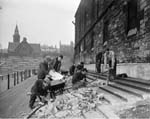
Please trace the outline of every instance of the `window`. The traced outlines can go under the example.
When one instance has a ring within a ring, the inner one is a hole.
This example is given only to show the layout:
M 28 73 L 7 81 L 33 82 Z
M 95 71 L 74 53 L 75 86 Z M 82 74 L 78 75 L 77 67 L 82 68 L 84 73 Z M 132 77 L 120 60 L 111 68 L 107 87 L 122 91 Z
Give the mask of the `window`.
M 94 46 L 94 32 L 91 32 L 91 50 Z
M 145 19 L 144 18 L 144 9 L 143 9 L 139 11 L 139 20 Z
M 85 52 L 86 48 L 86 39 L 84 39 L 83 44 L 83 49 Z
M 86 9 L 84 12 L 84 32 L 85 32 L 87 28 L 86 29 L 87 23 L 87 16 L 86 18 L 87 14 Z
M 144 0 L 140 0 L 140 7 L 139 16 L 139 20 L 143 20 L 144 18 L 144 9 L 146 5 L 146 1 Z
M 131 29 L 132 29 L 136 28 L 138 24 L 137 11 L 137 0 L 130 0 L 128 3 L 128 22 L 127 26 L 128 24 L 127 31 L 127 32 Z
M 109 22 L 107 21 L 104 22 L 103 35 L 103 43 L 108 40 L 108 28 Z
M 96 0 L 96 16 L 99 17 L 99 16 L 102 11 L 102 7 L 104 0 Z

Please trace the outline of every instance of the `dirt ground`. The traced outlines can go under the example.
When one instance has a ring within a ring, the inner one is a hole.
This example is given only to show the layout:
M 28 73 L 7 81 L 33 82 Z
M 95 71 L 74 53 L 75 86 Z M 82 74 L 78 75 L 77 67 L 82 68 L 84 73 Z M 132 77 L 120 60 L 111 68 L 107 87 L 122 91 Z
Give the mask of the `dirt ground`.
M 0 118 L 18 118 L 22 117 L 27 114 L 31 111 L 29 107 L 28 108 L 29 96 L 27 96 L 27 92 L 30 91 L 31 87 L 36 79 L 36 76 L 34 76 L 26 80 L 14 87 L 9 90 L 6 91 L 2 93 L 0 93 Z

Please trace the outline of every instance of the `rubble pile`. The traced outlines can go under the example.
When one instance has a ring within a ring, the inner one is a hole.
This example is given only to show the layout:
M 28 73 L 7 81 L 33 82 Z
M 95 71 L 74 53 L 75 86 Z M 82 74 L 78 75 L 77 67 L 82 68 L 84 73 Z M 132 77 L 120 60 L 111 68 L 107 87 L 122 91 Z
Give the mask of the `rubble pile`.
M 56 119 L 61 118 L 88 118 L 103 118 L 99 111 L 97 109 L 98 106 L 104 104 L 108 104 L 108 103 L 104 101 L 104 95 L 98 92 L 97 88 L 81 88 L 77 90 L 73 90 L 69 93 L 58 96 L 55 102 L 48 102 L 48 105 L 46 105 L 36 112 L 36 118 L 52 118 Z
M 118 112 L 116 113 L 119 115 L 120 119 L 130 119 L 128 118 L 137 119 L 150 119 L 150 98 L 147 98 L 147 99 L 140 101 L 136 102 L 136 104 L 132 105 L 130 105 L 132 106 L 126 109 L 121 110 Z

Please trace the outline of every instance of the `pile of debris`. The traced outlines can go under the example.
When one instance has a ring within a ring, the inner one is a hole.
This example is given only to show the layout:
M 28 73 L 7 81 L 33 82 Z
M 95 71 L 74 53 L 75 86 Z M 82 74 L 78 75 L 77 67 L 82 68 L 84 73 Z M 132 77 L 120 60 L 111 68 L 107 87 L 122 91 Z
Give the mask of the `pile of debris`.
M 104 100 L 104 96 L 103 94 L 98 92 L 98 88 L 94 88 L 90 87 L 92 88 L 81 88 L 77 90 L 73 90 L 70 92 L 56 97 L 58 98 L 54 101 L 56 102 L 51 102 L 49 101 L 47 105 L 44 106 L 35 113 L 35 118 L 57 118 L 55 119 L 62 118 L 82 118 L 86 117 L 90 118 L 103 118 L 102 115 L 100 115 L 98 108 L 98 106 L 103 104 L 107 104 L 109 103 Z
M 132 106 L 132 107 L 125 109 L 124 109 L 118 112 L 119 117 L 122 119 L 127 119 L 131 118 L 134 119 L 132 118 L 137 119 L 149 119 L 150 117 L 150 98 L 140 101 L 136 102 L 137 103 Z

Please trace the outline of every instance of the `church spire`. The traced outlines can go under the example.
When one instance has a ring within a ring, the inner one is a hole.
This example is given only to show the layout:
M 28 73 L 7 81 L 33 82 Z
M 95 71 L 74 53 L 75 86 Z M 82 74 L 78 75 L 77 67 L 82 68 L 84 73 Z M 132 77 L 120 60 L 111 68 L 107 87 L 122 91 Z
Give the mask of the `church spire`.
M 18 27 L 17 23 L 16 25 L 13 37 L 13 42 L 14 42 L 17 43 L 15 42 L 20 43 L 20 37 Z
M 18 33 L 19 35 L 18 25 L 16 23 L 15 33 Z

